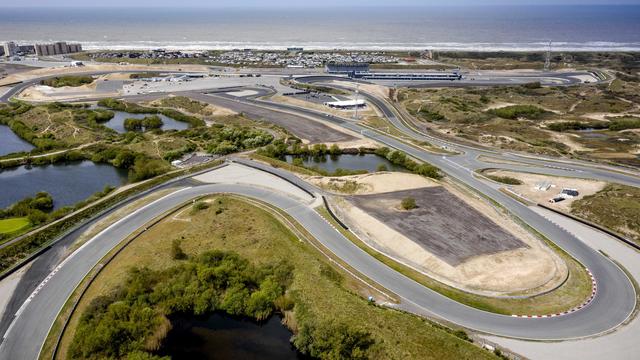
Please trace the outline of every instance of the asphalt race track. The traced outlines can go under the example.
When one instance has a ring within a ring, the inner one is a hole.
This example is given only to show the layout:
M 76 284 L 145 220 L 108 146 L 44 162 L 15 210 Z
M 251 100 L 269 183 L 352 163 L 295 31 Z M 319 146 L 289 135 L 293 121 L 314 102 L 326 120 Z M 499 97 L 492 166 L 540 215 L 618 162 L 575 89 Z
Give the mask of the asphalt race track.
M 305 202 L 276 191 L 249 185 L 230 184 L 194 185 L 189 188 L 171 194 L 130 215 L 94 238 L 65 260 L 58 269 L 20 309 L 0 345 L 0 359 L 36 359 L 56 315 L 75 287 L 85 275 L 106 253 L 129 235 L 163 213 L 198 196 L 215 193 L 232 193 L 267 202 L 287 212 L 330 250 L 359 272 L 401 297 L 407 308 L 419 309 L 420 313 L 438 317 L 471 329 L 492 334 L 523 339 L 555 340 L 593 336 L 609 330 L 625 321 L 634 310 L 636 298 L 632 283 L 621 269 L 597 251 L 543 217 L 528 207 L 499 191 L 497 185 L 475 178 L 473 170 L 485 167 L 495 167 L 530 171 L 563 176 L 577 176 L 623 183 L 640 187 L 640 178 L 621 170 L 616 171 L 581 163 L 568 163 L 544 159 L 534 159 L 514 154 L 506 154 L 452 144 L 416 131 L 399 120 L 391 106 L 369 94 L 364 94 L 399 129 L 415 138 L 457 150 L 462 154 L 445 156 L 418 149 L 389 136 L 368 129 L 348 120 L 307 109 L 262 100 L 243 98 L 233 102 L 243 106 L 280 113 L 297 114 L 323 122 L 327 121 L 405 152 L 418 159 L 434 164 L 450 177 L 491 198 L 565 250 L 589 269 L 598 282 L 597 292 L 593 300 L 587 307 L 563 316 L 540 318 L 524 318 L 493 314 L 463 305 L 430 290 L 387 267 L 361 250 L 329 225 Z M 477 159 L 480 154 L 515 160 L 527 165 L 487 164 Z M 227 99 L 226 95 L 211 95 Z

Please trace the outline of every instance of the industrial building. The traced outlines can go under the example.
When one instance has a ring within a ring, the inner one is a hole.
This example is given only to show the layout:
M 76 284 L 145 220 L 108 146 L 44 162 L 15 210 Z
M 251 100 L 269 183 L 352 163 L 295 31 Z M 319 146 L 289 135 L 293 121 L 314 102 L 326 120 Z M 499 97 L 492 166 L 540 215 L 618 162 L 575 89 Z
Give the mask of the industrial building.
M 327 62 L 325 69 L 327 73 L 338 74 L 346 74 L 365 73 L 369 72 L 369 63 L 351 62 Z
M 37 56 L 46 56 L 59 55 L 73 53 L 81 52 L 82 48 L 81 44 L 68 44 L 65 42 L 58 42 L 51 44 L 35 44 L 35 51 Z

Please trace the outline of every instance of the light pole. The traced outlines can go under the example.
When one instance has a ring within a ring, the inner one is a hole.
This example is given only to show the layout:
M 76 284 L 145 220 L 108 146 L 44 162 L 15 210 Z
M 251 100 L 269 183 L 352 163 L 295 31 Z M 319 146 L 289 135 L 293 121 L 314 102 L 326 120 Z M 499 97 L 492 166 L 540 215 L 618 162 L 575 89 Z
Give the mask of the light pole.
M 358 102 L 359 88 L 359 84 L 356 84 L 356 88 L 355 93 L 356 97 L 355 98 L 355 120 L 358 120 L 358 110 L 359 106 Z

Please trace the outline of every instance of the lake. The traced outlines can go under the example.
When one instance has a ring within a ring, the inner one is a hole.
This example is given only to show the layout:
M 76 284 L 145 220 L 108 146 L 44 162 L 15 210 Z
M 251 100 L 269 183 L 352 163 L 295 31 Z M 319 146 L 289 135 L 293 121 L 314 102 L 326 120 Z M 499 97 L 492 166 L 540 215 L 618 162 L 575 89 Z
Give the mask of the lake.
M 388 171 L 406 172 L 407 170 L 402 167 L 393 164 L 385 158 L 374 154 L 355 155 L 347 154 L 336 156 L 327 155 L 323 157 L 303 157 L 303 162 L 306 167 L 317 167 L 323 170 L 334 173 L 339 168 L 349 170 L 366 170 L 369 172 L 376 172 L 379 165 L 384 164 L 387 168 Z M 294 156 L 288 155 L 284 159 L 289 163 L 293 161 Z
M 20 138 L 7 126 L 3 125 L 0 125 L 0 156 L 18 152 L 27 152 L 33 149 L 34 146 Z
M 93 194 L 103 189 L 106 185 L 119 186 L 127 182 L 127 171 L 105 164 L 96 164 L 90 161 L 81 161 L 77 162 L 31 167 L 21 166 L 0 171 L 0 208 L 4 208 L 26 197 L 34 196 L 37 192 L 44 191 L 50 193 L 54 200 L 55 209 L 65 206 L 72 205 L 87 198 Z
M 289 342 L 292 333 L 282 324 L 277 316 L 272 316 L 269 320 L 259 323 L 246 319 L 233 317 L 219 312 L 212 315 L 200 317 L 188 316 L 176 316 L 171 319 L 173 327 L 169 332 L 158 354 L 162 356 L 171 356 L 172 360 L 211 359 L 229 360 L 234 359 L 301 359 L 306 358 L 297 352 Z

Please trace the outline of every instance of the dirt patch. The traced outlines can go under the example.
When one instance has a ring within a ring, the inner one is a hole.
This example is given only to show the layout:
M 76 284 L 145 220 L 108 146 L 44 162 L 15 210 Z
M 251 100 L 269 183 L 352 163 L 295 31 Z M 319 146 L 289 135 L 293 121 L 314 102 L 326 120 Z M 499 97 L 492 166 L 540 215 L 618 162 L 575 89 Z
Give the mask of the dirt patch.
M 302 177 L 307 181 L 324 189 L 332 190 L 338 192 L 342 191 L 336 190 L 344 187 L 351 182 L 357 184 L 356 190 L 347 192 L 351 194 L 375 194 L 429 187 L 438 186 L 437 183 L 419 175 L 393 172 L 377 172 L 377 173 L 337 177 L 321 177 L 317 176 L 311 177 Z
M 523 185 L 510 185 L 509 187 L 519 194 L 534 202 L 539 203 L 564 211 L 569 211 L 573 202 L 586 196 L 594 194 L 603 189 L 606 184 L 605 182 L 592 180 L 542 175 L 501 170 L 490 170 L 485 172 L 489 175 L 513 177 L 522 181 Z M 549 203 L 548 201 L 560 193 L 563 188 L 576 188 L 579 192 L 579 196 L 556 203 Z M 536 189 L 535 186 L 546 182 L 550 184 L 549 189 L 545 191 Z
M 289 113 L 283 112 L 278 112 L 260 107 L 246 104 L 229 99 L 201 94 L 193 93 L 189 95 L 189 98 L 222 107 L 236 111 L 253 120 L 260 121 L 265 121 L 282 127 L 288 130 L 299 138 L 304 139 L 311 143 L 335 143 L 353 141 L 358 137 L 353 136 L 322 123 L 304 117 Z
M 475 256 L 491 254 L 528 247 L 525 243 L 508 233 L 500 227 L 442 187 L 426 188 L 407 190 L 384 194 L 359 196 L 348 198 L 351 202 L 393 229 L 412 239 L 426 250 L 442 259 L 452 266 L 458 265 Z M 418 207 L 410 211 L 398 211 L 397 207 L 401 200 L 408 197 L 414 198 Z

